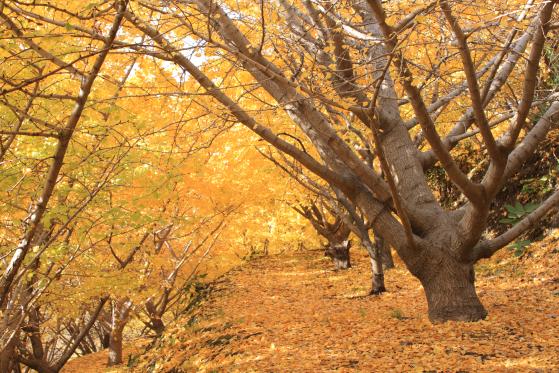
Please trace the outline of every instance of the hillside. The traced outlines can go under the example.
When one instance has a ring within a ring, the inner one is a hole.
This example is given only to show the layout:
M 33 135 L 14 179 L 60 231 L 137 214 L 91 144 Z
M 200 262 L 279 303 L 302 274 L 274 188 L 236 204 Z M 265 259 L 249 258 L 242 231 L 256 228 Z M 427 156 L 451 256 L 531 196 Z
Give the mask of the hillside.
M 490 315 L 486 320 L 470 324 L 450 322 L 433 326 L 426 317 L 426 305 L 420 284 L 398 262 L 398 268 L 387 272 L 388 293 L 378 297 L 365 296 L 368 290 L 368 260 L 362 251 L 354 250 L 353 269 L 333 273 L 330 263 L 316 251 L 305 251 L 286 256 L 261 257 L 229 273 L 215 284 L 210 295 L 193 319 L 191 315 L 179 320 L 149 351 L 133 358 L 134 372 L 236 372 L 259 371 L 273 372 L 360 371 L 449 371 L 475 372 L 479 371 L 542 372 L 559 371 L 559 231 L 555 230 L 544 241 L 533 244 L 522 258 L 516 258 L 507 249 L 490 261 L 480 263 L 477 268 L 479 294 Z M 69 364 L 64 373 L 87 372 L 77 359 Z M 122 367 L 116 371 L 125 372 L 130 369 Z

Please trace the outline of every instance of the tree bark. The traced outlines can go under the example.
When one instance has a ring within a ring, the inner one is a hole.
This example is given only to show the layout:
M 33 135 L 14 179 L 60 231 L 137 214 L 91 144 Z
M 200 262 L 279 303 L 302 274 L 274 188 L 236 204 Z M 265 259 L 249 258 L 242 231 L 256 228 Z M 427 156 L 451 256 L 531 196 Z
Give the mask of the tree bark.
M 112 316 L 111 331 L 109 339 L 109 352 L 108 365 L 111 366 L 122 364 L 123 360 L 122 352 L 123 330 L 129 319 L 130 312 L 133 304 L 129 299 L 125 298 L 114 302 L 113 301 L 112 310 Z
M 395 267 L 390 246 L 386 242 L 374 229 L 373 231 L 375 239 L 375 245 L 380 252 L 381 259 L 384 269 L 391 269 Z
M 281 152 L 288 155 L 328 184 L 337 188 L 360 209 L 373 228 L 378 230 L 424 287 L 429 307 L 429 317 L 434 321 L 459 320 L 474 321 L 484 318 L 486 313 L 477 296 L 474 284 L 473 263 L 481 257 L 490 256 L 536 220 L 530 218 L 497 241 L 483 243 L 476 247 L 487 224 L 490 204 L 499 188 L 524 162 L 550 128 L 555 111 L 556 102 L 518 145 L 514 147 L 534 100 L 539 62 L 555 1 L 545 2 L 526 32 L 526 43 L 533 40 L 527 63 L 522 98 L 515 112 L 516 119 L 506 134 L 496 142 L 484 112 L 506 82 L 526 46 L 523 42 L 509 49 L 517 31 L 514 31 L 507 44 L 495 57 L 496 62 L 482 92 L 480 88 L 481 76 L 474 68 L 466 37 L 447 2 L 439 2 L 458 44 L 466 81 L 458 91 L 465 92 L 467 86 L 472 103 L 471 109 L 464 113 L 464 131 L 475 122 L 491 161 L 480 183 L 470 178 L 457 164 L 450 153 L 453 144 L 438 132 L 438 114 L 427 107 L 422 88 L 414 83 L 414 61 L 408 61 L 408 56 L 400 46 L 398 30 L 410 23 L 413 17 L 396 27 L 389 25 L 391 14 L 386 14 L 382 1 L 374 0 L 348 2 L 361 17 L 366 31 L 383 42 L 370 43 L 368 55 L 373 65 L 372 79 L 381 83 L 372 98 L 360 94 L 347 49 L 336 22 L 326 22 L 336 45 L 333 54 L 326 50 L 322 41 L 314 41 L 314 36 L 306 32 L 302 35 L 284 28 L 287 40 L 292 40 L 294 49 L 315 55 L 318 50 L 330 55 L 317 61 L 327 67 L 336 61 L 332 87 L 338 96 L 320 98 L 323 104 L 339 107 L 338 97 L 352 97 L 357 105 L 341 110 L 349 111 L 368 128 L 378 121 L 380 136 L 375 136 L 381 165 L 395 177 L 389 186 L 373 167 L 362 161 L 336 129 L 333 122 L 314 101 L 317 92 L 289 77 L 292 73 L 276 64 L 255 47 L 225 9 L 209 0 L 195 0 L 198 10 L 209 19 L 207 42 L 238 57 L 238 62 L 275 101 L 308 138 L 320 160 L 286 141 L 258 121 L 193 63 L 155 28 L 128 12 L 126 18 L 155 41 L 176 64 L 184 69 L 212 96 L 243 124 Z M 469 200 L 467 204 L 452 212 L 446 212 L 437 201 L 427 182 L 420 155 L 400 114 L 399 99 L 405 98 L 397 91 L 390 69 L 391 63 L 397 69 L 399 80 L 428 144 L 450 179 Z M 296 30 L 307 29 L 306 17 L 291 13 L 286 21 Z M 338 267 L 340 254 L 329 244 L 332 257 Z M 225 43 L 213 40 L 210 33 L 215 30 Z M 336 7 L 332 6 L 328 13 L 336 14 Z M 399 223 L 393 213 L 394 207 L 400 218 Z M 344 8 L 337 16 L 343 21 Z M 457 97 L 449 95 L 448 102 Z
M 350 255 L 349 253 L 350 245 L 349 241 L 345 241 L 340 244 L 329 244 L 325 251 L 325 256 L 330 257 L 334 264 L 335 270 L 347 269 L 351 268 Z
M 146 323 L 147 326 L 154 331 L 157 336 L 159 336 L 163 333 L 165 329 L 165 325 L 162 319 L 162 316 L 154 303 L 151 297 L 145 302 L 145 309 L 147 314 L 149 318 L 149 323 Z
M 422 270 L 417 276 L 421 282 L 425 292 L 428 305 L 428 312 L 429 318 L 433 323 L 449 321 L 478 321 L 483 319 L 487 316 L 487 312 L 481 303 L 477 295 L 475 287 L 475 277 L 473 265 L 468 263 L 464 264 L 447 255 L 437 255 L 433 253 L 432 257 L 423 266 Z
M 373 255 L 370 257 L 372 270 L 372 287 L 370 293 L 372 295 L 378 295 L 386 291 L 384 280 L 384 273 L 382 261 L 381 248 L 377 240 L 373 248 Z
M 16 371 L 15 368 L 18 364 L 16 360 L 14 359 L 15 355 L 16 339 L 12 338 L 7 345 L 0 348 L 0 372 L 11 372 Z
M 111 366 L 122 364 L 123 361 L 122 346 L 123 327 L 121 328 L 116 328 L 112 330 L 110 335 L 109 342 L 109 352 L 108 365 Z
M 385 245 L 384 241 L 381 250 L 381 258 L 384 269 L 391 269 L 395 268 L 395 266 L 390 246 L 386 244 Z

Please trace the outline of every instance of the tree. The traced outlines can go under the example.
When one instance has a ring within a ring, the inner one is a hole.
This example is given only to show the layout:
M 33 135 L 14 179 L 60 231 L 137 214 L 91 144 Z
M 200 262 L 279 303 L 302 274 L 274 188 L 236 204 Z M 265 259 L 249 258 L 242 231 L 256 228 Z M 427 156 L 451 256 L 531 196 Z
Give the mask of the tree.
M 61 328 L 57 331 L 60 335 L 53 333 L 56 337 L 48 341 L 43 341 L 40 326 L 44 321 L 41 318 L 38 307 L 30 312 L 29 323 L 22 330 L 28 334 L 32 351 L 27 351 L 23 345 L 19 345 L 19 351 L 15 359 L 18 362 L 40 373 L 58 373 L 66 363 L 73 355 L 78 347 L 91 330 L 109 297 L 105 296 L 98 303 L 92 312 L 90 313 L 89 318 L 80 329 L 76 330 L 71 339 L 64 346 L 65 348 L 61 351 L 57 351 L 58 345 L 58 337 L 64 334 Z
M 377 295 L 386 291 L 384 280 L 384 268 L 395 268 L 390 248 L 376 231 L 373 244 L 370 235 L 371 227 L 363 215 L 359 213 L 355 205 L 350 201 L 337 189 L 331 189 L 305 174 L 302 169 L 281 154 L 282 162 L 275 158 L 271 153 L 267 154 L 260 150 L 263 156 L 271 161 L 304 188 L 312 194 L 314 199 L 319 201 L 318 205 L 313 201 L 306 205 L 292 206 L 292 208 L 309 221 L 320 236 L 324 237 L 328 242 L 325 246 L 325 255 L 332 258 L 336 269 L 346 269 L 350 267 L 350 259 L 349 250 L 351 243 L 349 236 L 350 231 L 360 239 L 362 245 L 368 252 L 371 262 L 372 284 L 370 294 Z M 327 215 L 332 215 L 335 219 L 334 223 L 329 223 Z
M 331 258 L 334 264 L 335 270 L 346 269 L 351 267 L 350 255 L 349 251 L 351 246 L 350 233 L 350 228 L 341 215 L 333 214 L 335 222 L 329 222 L 326 214 L 313 202 L 308 205 L 292 206 L 294 210 L 307 219 L 312 225 L 320 236 L 327 240 L 327 244 L 324 245 L 324 255 Z
M 337 199 L 322 190 L 320 198 L 326 196 L 330 201 L 320 200 L 320 204 L 311 201 L 308 205 L 292 206 L 292 208 L 309 221 L 320 236 L 324 237 L 327 241 L 324 254 L 332 259 L 336 270 L 351 268 L 349 250 L 351 246 L 350 233 L 355 234 L 360 240 L 362 246 L 366 249 L 371 261 L 372 285 L 370 294 L 377 295 L 385 291 L 383 261 L 387 261 L 387 267 L 392 268 L 393 264 L 390 253 L 382 255 L 386 248 L 383 241 L 379 236 L 375 234 L 375 243 L 371 240 L 368 226 L 362 216 L 358 214 L 356 208 L 346 199 L 340 196 L 341 206 L 336 205 Z M 334 223 L 329 222 L 328 215 L 332 215 L 335 219 Z M 332 206 L 328 203 L 335 204 Z
M 95 60 L 93 65 L 87 74 L 80 74 L 79 92 L 77 96 L 70 115 L 58 134 L 52 135 L 57 141 L 55 150 L 39 197 L 30 210 L 24 235 L 13 254 L 0 279 L 0 308 L 2 312 L 2 333 L 0 339 L 3 343 L 0 352 L 0 370 L 8 372 L 17 367 L 14 361 L 16 341 L 21 332 L 20 328 L 25 318 L 27 310 L 33 307 L 32 303 L 37 293 L 30 283 L 20 276 L 20 271 L 25 259 L 33 244 L 42 243 L 39 235 L 43 229 L 43 218 L 54 189 L 72 137 L 83 112 L 94 83 L 113 43 L 121 24 L 126 3 L 119 1 L 116 5 L 118 10 L 104 43 Z M 32 368 L 46 372 L 57 372 L 71 356 L 76 347 L 74 345 L 68 354 L 64 354 L 53 366 L 44 364 L 43 356 L 35 356 L 41 364 Z M 19 130 L 23 121 L 19 119 L 13 133 L 8 134 L 8 140 L 2 143 L 2 157 L 4 157 L 9 147 L 14 141 L 15 135 L 19 135 Z M 2 13 L 2 19 L 12 30 L 16 35 L 21 36 L 20 31 L 17 27 L 6 15 Z M 38 268 L 40 259 L 36 258 L 31 261 L 30 269 Z M 21 116 L 25 116 L 34 98 L 33 94 Z M 30 83 L 25 82 L 11 89 L 16 91 Z M 38 137 L 50 137 L 39 132 Z M 39 53 L 49 53 L 39 48 Z M 43 69 L 37 68 L 37 72 L 41 74 Z M 9 89 L 2 92 L 5 96 Z M 39 76 L 35 81 L 41 80 Z M 36 49 L 34 45 L 30 47 Z
M 284 1 L 258 4 L 196 0 L 186 4 L 172 1 L 161 13 L 168 22 L 156 28 L 146 19 L 153 10 L 138 4 L 125 14 L 127 21 L 157 44 L 157 50 L 183 70 L 241 123 L 280 151 L 288 155 L 331 186 L 338 189 L 365 214 L 375 230 L 393 246 L 408 268 L 424 286 L 431 321 L 463 320 L 472 321 L 484 318 L 487 313 L 476 294 L 473 265 L 480 259 L 490 257 L 532 225 L 559 201 L 559 190 L 555 192 L 522 221 L 499 237 L 485 240 L 483 234 L 495 195 L 535 149 L 540 141 L 557 122 L 559 103 L 554 92 L 536 92 L 540 61 L 557 1 L 545 1 L 534 6 L 518 7 L 515 19 L 502 20 L 511 12 L 504 3 L 494 7 L 502 22 L 514 24 L 513 28 L 483 19 L 479 10 L 489 7 L 485 3 L 466 4 L 444 1 L 406 9 L 408 16 L 398 17 L 404 10 L 395 5 L 391 8 L 377 0 L 357 0 L 345 2 Z M 478 135 L 490 163 L 482 180 L 473 180 L 457 166 L 451 154 L 452 149 L 467 138 Z M 427 184 L 424 171 L 439 161 L 451 181 L 461 190 L 467 202 L 454 211 L 444 211 Z M 210 69 L 193 62 L 177 42 L 187 36 L 201 42 L 200 50 L 209 51 L 208 64 L 240 67 L 245 81 L 240 87 L 236 79 L 216 81 L 210 77 Z M 270 118 L 263 115 L 267 110 L 286 113 L 280 119 L 291 123 L 280 127 L 294 139 L 304 133 L 314 150 L 310 152 L 278 135 Z M 376 167 L 363 160 L 351 144 L 364 138 L 374 149 Z M 424 40 L 436 39 L 435 50 L 441 61 L 432 62 Z M 417 124 L 422 129 L 416 141 L 421 145 L 425 141 L 429 148 L 422 152 L 410 136 Z M 502 88 L 515 85 L 521 96 L 516 99 Z M 255 100 L 237 98 L 239 89 L 251 93 Z M 453 120 L 456 124 L 446 132 L 440 122 Z M 347 128 L 353 128 L 357 139 L 350 139 Z M 432 32 L 431 24 L 436 24 L 441 33 Z M 459 117 L 451 115 L 454 110 L 463 111 Z M 427 50 L 419 53 L 417 45 Z
M 84 19 L 84 25 L 106 24 L 96 39 L 71 40 L 71 27 L 62 26 L 62 33 L 52 32 L 47 23 L 38 24 L 30 18 L 18 17 L 4 5 L 18 7 L 15 3 L 2 3 L 0 10 L 3 37 L 0 48 L 3 71 L 0 100 L 0 112 L 3 119 L 0 130 L 0 285 L 0 372 L 27 370 L 58 371 L 75 353 L 87 353 L 109 345 L 111 332 L 99 327 L 107 312 L 102 305 L 97 308 L 88 306 L 111 298 L 111 305 L 129 296 L 138 310 L 149 295 L 155 297 L 155 311 L 149 315 L 159 331 L 170 318 L 169 312 L 179 312 L 191 294 L 182 288 L 192 278 L 196 278 L 204 252 L 172 253 L 172 246 L 140 252 L 130 243 L 157 236 L 153 226 L 166 222 L 173 227 L 172 242 L 176 245 L 215 239 L 208 223 L 235 210 L 226 199 L 204 192 L 203 187 L 189 188 L 187 175 L 195 175 L 203 164 L 210 164 L 206 149 L 229 125 L 215 117 L 203 116 L 197 120 L 186 119 L 169 104 L 167 96 L 134 95 L 135 81 L 141 80 L 145 90 L 152 82 L 160 89 L 164 84 L 134 74 L 140 63 L 138 55 L 120 54 L 113 41 L 122 25 L 123 10 L 128 1 L 107 2 L 103 15 Z M 155 102 L 155 106 L 171 108 L 159 113 L 148 111 L 129 116 L 130 109 Z M 113 253 L 123 262 L 137 260 L 128 271 L 115 270 Z M 79 1 L 66 3 L 69 13 L 85 4 Z M 101 334 L 99 344 L 92 337 L 94 331 Z M 40 15 L 50 12 L 39 8 Z
M 473 265 L 507 245 L 542 217 L 559 201 L 559 191 L 554 191 L 535 210 L 505 233 L 492 239 L 484 236 L 493 199 L 557 122 L 559 103 L 554 88 L 537 89 L 548 30 L 557 26 L 554 0 L 535 3 L 500 2 L 489 4 L 478 1 L 466 4 L 446 1 L 407 4 L 383 3 L 377 0 L 355 0 L 339 2 L 305 0 L 268 2 L 195 0 L 190 2 L 169 1 L 160 10 L 139 2 L 132 2 L 124 13 L 126 33 L 121 33 L 113 43 L 121 50 L 142 56 L 139 71 L 146 76 L 160 75 L 194 103 L 193 117 L 200 106 L 231 123 L 239 123 L 334 189 L 338 189 L 397 252 L 409 270 L 420 280 L 425 290 L 431 321 L 480 320 L 487 313 L 476 294 Z M 106 5 L 76 6 L 45 15 L 32 4 L 4 2 L 2 19 L 27 19 L 57 29 L 71 29 L 73 34 L 96 43 L 108 41 L 97 31 L 99 24 L 108 24 Z M 442 209 L 427 182 L 424 172 L 438 162 L 463 195 L 465 203 L 453 210 Z M 489 162 L 482 179 L 473 179 L 453 160 L 452 152 L 468 139 L 476 139 Z M 60 68 L 80 75 L 82 68 L 78 61 L 67 63 L 47 52 L 27 37 L 28 48 Z M 39 79 L 27 77 L 22 81 L 8 77 L 11 87 L 2 90 L 3 96 L 15 92 L 34 97 L 26 89 Z M 7 294 L 14 273 L 10 268 L 2 278 L 2 298 Z M 40 133 L 19 129 L 17 134 L 53 136 L 48 130 Z M 6 131 L 2 147 L 9 147 L 13 131 Z M 20 117 L 25 116 L 25 105 L 14 109 Z M 20 128 L 17 118 L 12 128 Z M 487 14 L 497 14 L 489 20 Z

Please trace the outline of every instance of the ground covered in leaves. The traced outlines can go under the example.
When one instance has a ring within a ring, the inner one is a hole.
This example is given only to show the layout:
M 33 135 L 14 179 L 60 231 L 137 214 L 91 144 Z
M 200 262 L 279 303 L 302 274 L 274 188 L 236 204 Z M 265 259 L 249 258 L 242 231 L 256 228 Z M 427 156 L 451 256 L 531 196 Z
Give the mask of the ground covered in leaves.
M 60 372 L 63 373 L 113 373 L 122 372 L 124 367 L 120 366 L 110 368 L 107 367 L 108 357 L 108 350 L 105 350 L 89 354 L 69 361 Z M 141 341 L 135 341 L 123 347 L 123 359 L 126 363 L 131 362 L 142 352 L 142 346 L 145 346 L 147 342 L 143 340 Z
M 477 281 L 480 298 L 490 313 L 488 319 L 477 323 L 450 322 L 433 326 L 427 319 L 426 304 L 421 286 L 402 266 L 388 272 L 386 281 L 389 292 L 379 297 L 367 296 L 369 288 L 369 262 L 363 252 L 353 250 L 353 269 L 337 272 L 331 271 L 331 264 L 316 251 L 299 252 L 288 256 L 266 257 L 255 260 L 228 274 L 217 282 L 211 295 L 200 308 L 195 318 L 186 317 L 168 330 L 152 349 L 132 360 L 136 372 L 304 372 L 401 371 L 488 372 L 492 371 L 529 372 L 559 372 L 559 232 L 555 231 L 545 240 L 531 246 L 523 257 L 517 258 L 505 249 L 496 258 L 477 266 Z

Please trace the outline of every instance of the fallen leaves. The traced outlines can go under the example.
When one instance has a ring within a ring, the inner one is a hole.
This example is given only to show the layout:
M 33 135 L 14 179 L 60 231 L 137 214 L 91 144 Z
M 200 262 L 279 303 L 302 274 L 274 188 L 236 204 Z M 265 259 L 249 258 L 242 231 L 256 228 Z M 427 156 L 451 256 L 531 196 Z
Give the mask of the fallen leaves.
M 399 263 L 399 268 L 386 272 L 386 281 L 389 292 L 379 297 L 366 296 L 369 282 L 369 261 L 365 254 L 354 250 L 352 269 L 339 272 L 330 271 L 331 264 L 316 252 L 306 252 L 258 259 L 229 274 L 219 283 L 213 296 L 203 305 L 197 322 L 187 327 L 187 318 L 181 320 L 156 343 L 154 348 L 140 357 L 135 372 L 222 372 L 249 372 L 254 371 L 277 372 L 356 371 L 457 372 L 519 372 L 523 371 L 544 372 L 559 370 L 559 256 L 556 237 L 551 235 L 545 241 L 532 245 L 527 255 L 520 260 L 504 250 L 493 261 L 482 263 L 477 274 L 477 286 L 482 301 L 490 313 L 487 319 L 476 323 L 451 322 L 434 325 L 427 320 L 426 304 L 421 286 Z

